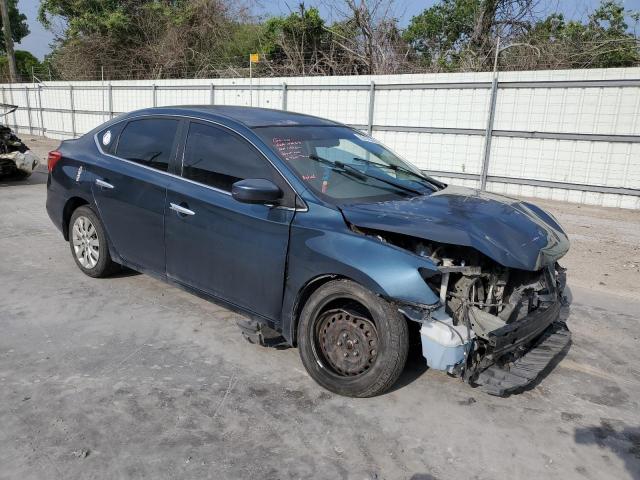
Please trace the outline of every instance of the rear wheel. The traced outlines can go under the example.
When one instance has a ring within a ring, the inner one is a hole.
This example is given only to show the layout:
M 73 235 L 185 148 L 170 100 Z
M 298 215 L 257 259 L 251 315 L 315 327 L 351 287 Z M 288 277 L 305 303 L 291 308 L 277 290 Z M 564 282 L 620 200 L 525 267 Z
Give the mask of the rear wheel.
M 103 225 L 98 217 L 93 210 L 87 206 L 81 206 L 74 211 L 71 217 L 69 225 L 69 241 L 72 255 L 79 268 L 87 275 L 93 277 L 104 277 L 109 275 L 118 269 L 118 265 L 112 261 L 109 253 L 107 241 Z
M 401 374 L 406 362 L 409 341 L 406 320 L 393 305 L 354 282 L 347 280 L 337 280 L 326 283 L 313 293 L 303 308 L 298 331 L 298 344 L 302 362 L 309 373 L 320 385 L 338 394 L 356 397 L 368 397 L 378 395 L 390 388 Z

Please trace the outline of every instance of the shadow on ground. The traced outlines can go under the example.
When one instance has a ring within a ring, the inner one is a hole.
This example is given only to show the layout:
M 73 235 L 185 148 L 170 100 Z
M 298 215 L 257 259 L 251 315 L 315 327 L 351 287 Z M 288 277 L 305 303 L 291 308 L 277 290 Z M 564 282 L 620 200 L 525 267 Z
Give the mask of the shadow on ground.
M 43 170 L 41 166 L 33 172 L 31 176 L 25 178 L 19 175 L 12 175 L 4 176 L 0 178 L 0 187 L 18 186 L 27 185 L 46 184 L 47 180 L 48 173 L 45 167 Z
M 626 469 L 633 478 L 640 478 L 640 427 L 631 427 L 618 420 L 601 418 L 600 425 L 596 425 L 576 428 L 574 437 L 576 443 L 586 445 L 591 444 L 595 444 L 602 449 L 608 449 L 619 457 L 624 463 Z

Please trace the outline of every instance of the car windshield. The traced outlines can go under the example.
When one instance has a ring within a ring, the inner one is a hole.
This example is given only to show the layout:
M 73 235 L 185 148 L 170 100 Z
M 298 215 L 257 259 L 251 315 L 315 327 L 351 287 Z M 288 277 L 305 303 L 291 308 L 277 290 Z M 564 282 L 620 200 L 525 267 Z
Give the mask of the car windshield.
M 420 170 L 404 161 L 371 137 L 351 128 L 338 126 L 279 126 L 277 127 L 260 127 L 253 129 L 284 161 L 288 163 L 309 188 L 322 198 L 338 204 L 359 203 L 397 199 L 429 194 L 443 187 L 441 183 L 424 175 Z

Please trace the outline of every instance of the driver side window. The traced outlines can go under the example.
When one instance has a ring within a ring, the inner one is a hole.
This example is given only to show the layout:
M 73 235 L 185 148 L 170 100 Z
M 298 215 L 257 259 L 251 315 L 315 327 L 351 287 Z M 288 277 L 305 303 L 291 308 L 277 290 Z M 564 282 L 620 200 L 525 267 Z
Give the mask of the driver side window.
M 246 179 L 267 179 L 276 184 L 283 191 L 283 196 L 279 204 L 282 206 L 295 207 L 295 193 L 283 178 L 259 151 L 245 139 L 225 128 L 203 123 L 191 122 L 189 128 L 183 158 L 181 173 L 183 177 L 225 192 L 231 192 L 233 183 Z
M 225 129 L 199 123 L 192 122 L 190 125 L 183 159 L 182 172 L 182 177 L 231 193 L 232 184 L 240 180 L 251 178 L 261 178 L 274 181 L 274 172 L 260 153 L 243 139 Z

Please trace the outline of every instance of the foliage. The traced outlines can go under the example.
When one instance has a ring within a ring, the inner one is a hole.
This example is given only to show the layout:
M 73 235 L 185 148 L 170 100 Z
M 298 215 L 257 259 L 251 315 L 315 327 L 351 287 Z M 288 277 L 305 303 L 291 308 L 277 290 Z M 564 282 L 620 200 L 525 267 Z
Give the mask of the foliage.
M 420 63 L 435 70 L 474 70 L 490 68 L 499 36 L 503 46 L 524 44 L 505 51 L 500 59 L 502 68 L 520 69 L 610 67 L 636 65 L 640 61 L 637 38 L 630 30 L 625 18 L 638 19 L 638 15 L 627 11 L 619 1 L 605 0 L 588 17 L 584 23 L 577 21 L 566 22 L 562 14 L 555 13 L 543 19 L 536 18 L 535 11 L 536 2 L 521 0 L 444 0 L 413 17 L 403 37 L 413 49 Z
M 443 0 L 443 1 L 425 10 L 413 18 L 404 33 L 404 38 L 417 54 L 419 61 L 428 66 L 447 68 L 458 64 L 461 54 L 470 38 L 473 31 L 475 13 L 478 2 L 474 0 Z
M 561 14 L 553 14 L 534 25 L 522 40 L 538 47 L 541 52 L 536 65 L 552 68 L 568 64 L 576 68 L 601 68 L 633 66 L 640 62 L 640 52 L 636 36 L 630 32 L 625 17 L 638 19 L 638 15 L 631 12 L 627 12 L 621 4 L 611 0 L 602 2 L 598 8 L 589 15 L 585 23 L 573 21 L 567 22 Z
M 13 42 L 17 43 L 30 33 L 27 22 L 27 17 L 18 10 L 18 0 L 9 0 L 7 1 L 9 12 L 9 17 Z M 4 36 L 0 34 L 0 52 L 5 52 L 5 45 Z M 2 21 L 0 18 L 0 26 L 2 26 Z
M 264 60 L 253 67 L 256 75 L 325 75 L 488 70 L 492 68 L 498 40 L 505 49 L 500 56 L 500 69 L 578 68 L 628 66 L 640 64 L 638 40 L 629 23 L 638 21 L 639 15 L 629 11 L 617 0 L 605 0 L 583 21 L 567 21 L 560 13 L 541 18 L 538 12 L 539 0 L 442 0 L 412 18 L 403 32 L 393 14 L 392 0 L 334 0 L 331 23 L 322 16 L 319 9 L 301 4 L 287 15 L 262 18 L 252 15 L 250 9 L 234 0 L 42 0 L 39 19 L 50 28 L 59 23 L 66 27 L 58 33 L 54 50 L 49 59 L 54 71 L 64 79 L 100 78 L 102 66 L 107 79 L 119 78 L 247 76 L 249 53 L 260 52 Z
M 41 64 L 37 58 L 27 51 L 19 50 L 14 51 L 16 62 L 16 69 L 19 77 L 25 80 L 30 80 L 32 75 L 32 71 L 39 71 L 41 67 Z M 0 56 L 0 78 L 5 79 L 9 78 L 8 62 L 6 54 L 5 55 Z
M 349 53 L 339 40 L 349 40 L 354 36 L 346 24 L 339 24 L 328 26 L 317 8 L 306 8 L 304 4 L 300 4 L 298 10 L 285 17 L 271 17 L 264 23 L 260 45 L 262 51 L 273 60 L 268 66 L 271 70 L 277 69 L 283 74 L 301 74 L 305 75 L 322 74 L 348 74 L 359 73 L 359 63 L 352 63 Z

